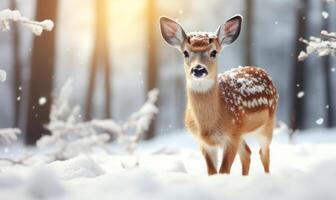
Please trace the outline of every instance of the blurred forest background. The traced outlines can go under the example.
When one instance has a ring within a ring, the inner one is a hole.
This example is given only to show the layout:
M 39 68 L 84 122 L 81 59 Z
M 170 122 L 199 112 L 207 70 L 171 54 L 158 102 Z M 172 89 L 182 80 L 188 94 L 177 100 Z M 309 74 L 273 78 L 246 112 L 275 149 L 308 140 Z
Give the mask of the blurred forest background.
M 245 20 L 240 38 L 232 45 L 225 49 L 219 59 L 219 72 L 241 65 L 253 65 L 265 68 L 273 78 L 280 94 L 280 102 L 278 110 L 278 120 L 283 121 L 294 129 L 306 129 L 318 126 L 331 127 L 336 124 L 335 114 L 336 84 L 335 59 L 327 57 L 322 58 L 313 56 L 303 62 L 297 62 L 298 53 L 306 47 L 297 40 L 301 37 L 307 38 L 311 35 L 319 35 L 321 30 L 336 31 L 336 5 L 324 1 L 308 0 L 172 0 L 6 0 L 0 0 L 0 10 L 7 8 L 18 9 L 23 15 L 36 20 L 52 19 L 55 23 L 55 29 L 51 32 L 45 32 L 38 38 L 28 30 L 13 23 L 9 32 L 0 32 L 0 68 L 8 72 L 8 80 L 0 84 L 0 128 L 11 127 L 19 127 L 27 135 L 26 142 L 32 144 L 42 134 L 48 133 L 43 126 L 48 120 L 53 91 L 60 88 L 69 77 L 74 78 L 75 92 L 71 100 L 81 105 L 83 121 L 95 118 L 113 118 L 117 120 L 123 120 L 143 104 L 146 98 L 147 91 L 156 87 L 160 89 L 159 108 L 160 112 L 146 137 L 150 138 L 156 135 L 165 134 L 184 127 L 183 119 L 185 102 L 185 84 L 182 60 L 180 53 L 165 44 L 159 33 L 158 18 L 162 15 L 177 19 L 187 31 L 213 31 L 235 13 L 241 13 Z M 318 118 L 324 118 L 324 124 L 315 124 Z M 329 17 L 323 17 L 322 11 L 328 11 Z M 47 101 L 39 106 L 41 97 Z

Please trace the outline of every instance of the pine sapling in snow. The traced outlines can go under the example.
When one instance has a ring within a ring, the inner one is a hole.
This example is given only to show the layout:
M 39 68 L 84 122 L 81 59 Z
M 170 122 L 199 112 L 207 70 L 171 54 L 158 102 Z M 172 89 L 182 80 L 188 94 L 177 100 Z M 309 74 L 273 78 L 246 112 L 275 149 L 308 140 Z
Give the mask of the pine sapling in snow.
M 187 84 L 187 95 L 188 99 L 187 103 L 185 121 L 186 125 L 189 130 L 198 140 L 205 159 L 209 175 L 217 174 L 217 152 L 219 147 L 225 147 L 222 164 L 219 169 L 219 173 L 230 173 L 231 166 L 237 153 L 239 154 L 242 165 L 242 174 L 247 175 L 249 171 L 251 151 L 242 136 L 245 134 L 258 129 L 259 130 L 256 135 L 260 142 L 261 149 L 260 154 L 262 162 L 265 172 L 269 172 L 270 147 L 274 126 L 275 116 L 278 100 L 278 93 L 271 79 L 263 69 L 254 67 L 246 67 L 236 68 L 219 75 L 217 73 L 217 58 L 222 49 L 236 40 L 240 33 L 242 18 L 239 14 L 229 20 L 217 29 L 216 33 L 200 32 L 194 32 L 186 34 L 181 25 L 171 19 L 164 17 L 160 19 L 161 32 L 163 37 L 168 44 L 177 48 L 184 55 L 184 68 Z
M 148 99 L 142 107 L 135 113 L 131 115 L 127 121 L 118 123 L 111 119 L 100 120 L 96 119 L 84 122 L 81 121 L 80 108 L 78 105 L 74 106 L 70 105 L 69 100 L 73 90 L 72 81 L 70 78 L 60 90 L 59 94 L 55 95 L 52 103 L 50 115 L 50 123 L 45 126 L 50 130 L 51 135 L 46 135 L 37 141 L 37 146 L 40 148 L 47 148 L 51 149 L 51 159 L 60 160 L 68 159 L 78 155 L 78 154 L 91 152 L 95 148 L 101 148 L 107 150 L 106 145 L 110 143 L 113 138 L 120 144 L 123 145 L 126 151 L 131 154 L 135 151 L 136 146 L 139 142 L 144 133 L 148 130 L 150 124 L 158 110 L 155 105 L 158 95 L 158 90 L 155 89 L 149 92 Z

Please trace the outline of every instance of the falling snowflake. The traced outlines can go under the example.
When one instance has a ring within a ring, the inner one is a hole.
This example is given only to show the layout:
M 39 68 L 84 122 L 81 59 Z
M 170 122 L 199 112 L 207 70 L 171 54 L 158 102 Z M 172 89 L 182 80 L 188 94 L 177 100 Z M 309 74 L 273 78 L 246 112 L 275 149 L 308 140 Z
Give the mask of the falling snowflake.
M 320 118 L 316 120 L 316 124 L 321 125 L 323 124 L 324 120 L 323 118 Z
M 298 60 L 301 61 L 302 61 L 308 58 L 308 54 L 303 51 L 301 51 L 298 57 Z
M 40 97 L 38 101 L 39 105 L 43 105 L 47 102 L 47 98 L 45 97 Z
M 0 82 L 2 82 L 6 81 L 7 75 L 6 71 L 0 69 Z
M 325 11 L 324 11 L 321 13 L 323 18 L 326 19 L 329 17 L 329 13 Z
M 297 97 L 300 98 L 301 98 L 305 95 L 304 91 L 301 91 L 297 93 Z

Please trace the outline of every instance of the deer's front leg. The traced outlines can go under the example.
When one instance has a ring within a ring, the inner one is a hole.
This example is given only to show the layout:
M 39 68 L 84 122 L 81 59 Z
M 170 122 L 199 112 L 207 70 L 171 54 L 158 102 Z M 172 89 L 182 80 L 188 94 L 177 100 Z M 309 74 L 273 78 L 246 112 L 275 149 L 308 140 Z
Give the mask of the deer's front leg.
M 220 167 L 219 173 L 224 173 L 229 174 L 234 160 L 238 150 L 239 146 L 239 140 L 237 139 L 232 139 L 226 146 L 223 153 L 223 158 L 222 163 Z
M 203 156 L 204 156 L 207 167 L 208 175 L 212 175 L 217 174 L 217 154 L 218 150 L 217 147 L 213 146 L 215 147 L 205 145 L 201 145 L 201 149 Z

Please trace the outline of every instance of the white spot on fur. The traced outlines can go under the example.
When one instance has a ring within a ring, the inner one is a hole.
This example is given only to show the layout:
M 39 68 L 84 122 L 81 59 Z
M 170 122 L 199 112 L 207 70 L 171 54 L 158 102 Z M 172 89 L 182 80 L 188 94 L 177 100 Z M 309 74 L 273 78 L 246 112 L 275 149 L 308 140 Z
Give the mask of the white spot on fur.
M 188 79 L 187 84 L 188 88 L 195 92 L 203 93 L 207 92 L 212 88 L 213 88 L 215 82 L 216 81 L 202 78 L 197 78 L 199 79 Z

